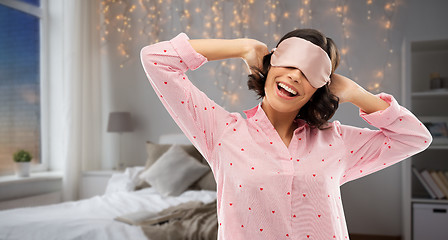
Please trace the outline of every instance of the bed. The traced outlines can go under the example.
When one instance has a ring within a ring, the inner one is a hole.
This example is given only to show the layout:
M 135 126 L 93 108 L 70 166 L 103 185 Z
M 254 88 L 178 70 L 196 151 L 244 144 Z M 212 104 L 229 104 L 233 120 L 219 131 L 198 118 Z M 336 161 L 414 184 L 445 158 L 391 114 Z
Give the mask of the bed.
M 82 200 L 36 207 L 22 208 L 0 211 L 0 239 L 128 239 L 147 239 L 151 240 L 166 239 L 216 239 L 217 233 L 216 202 L 216 185 L 210 168 L 197 150 L 181 135 L 162 136 L 158 144 L 146 142 L 148 157 L 145 166 L 128 167 L 123 173 L 114 174 L 109 181 L 104 195 Z M 165 218 L 163 222 L 153 223 L 144 222 L 134 225 L 115 220 L 118 217 L 141 212 L 164 213 Z M 167 174 L 168 167 L 171 174 Z

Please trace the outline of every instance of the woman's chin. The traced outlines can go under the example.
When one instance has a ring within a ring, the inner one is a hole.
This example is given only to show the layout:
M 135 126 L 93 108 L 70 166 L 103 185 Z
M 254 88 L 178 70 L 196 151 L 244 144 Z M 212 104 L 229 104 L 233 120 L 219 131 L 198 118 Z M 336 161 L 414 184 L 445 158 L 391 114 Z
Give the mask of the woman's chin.
M 270 105 L 271 108 L 277 112 L 282 113 L 287 113 L 298 112 L 300 109 L 304 104 L 301 100 L 303 100 L 302 96 L 297 97 L 297 99 L 291 100 L 286 100 L 276 95 L 278 93 L 272 93 L 274 94 L 270 94 L 266 95 L 267 99 L 263 99 L 263 102 L 265 102 Z

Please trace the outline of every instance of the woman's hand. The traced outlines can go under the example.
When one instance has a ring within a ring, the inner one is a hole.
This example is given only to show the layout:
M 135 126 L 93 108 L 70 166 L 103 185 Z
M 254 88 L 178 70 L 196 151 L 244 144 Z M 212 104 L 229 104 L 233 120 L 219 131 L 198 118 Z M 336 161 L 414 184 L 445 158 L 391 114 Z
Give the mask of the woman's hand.
M 240 39 L 245 47 L 243 53 L 241 57 L 245 62 L 249 69 L 251 73 L 253 73 L 250 68 L 252 67 L 256 67 L 261 69 L 263 65 L 262 61 L 264 56 L 268 54 L 269 52 L 266 44 L 257 40 L 253 39 Z
M 333 73 L 331 78 L 331 82 L 329 85 L 330 92 L 338 97 L 339 97 L 339 103 L 347 102 L 351 102 L 355 95 L 364 89 L 352 80 L 344 76 L 334 73 Z

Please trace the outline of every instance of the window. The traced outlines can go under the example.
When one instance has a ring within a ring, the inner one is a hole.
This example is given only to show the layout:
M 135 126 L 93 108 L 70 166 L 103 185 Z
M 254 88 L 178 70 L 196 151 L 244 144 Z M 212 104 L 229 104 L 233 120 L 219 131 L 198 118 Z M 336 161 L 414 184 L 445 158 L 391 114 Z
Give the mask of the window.
M 8 175 L 14 173 L 13 153 L 20 149 L 28 150 L 32 155 L 34 165 L 43 166 L 41 152 L 41 93 L 42 65 L 41 57 L 42 41 L 42 9 L 40 0 L 0 0 L 0 175 Z

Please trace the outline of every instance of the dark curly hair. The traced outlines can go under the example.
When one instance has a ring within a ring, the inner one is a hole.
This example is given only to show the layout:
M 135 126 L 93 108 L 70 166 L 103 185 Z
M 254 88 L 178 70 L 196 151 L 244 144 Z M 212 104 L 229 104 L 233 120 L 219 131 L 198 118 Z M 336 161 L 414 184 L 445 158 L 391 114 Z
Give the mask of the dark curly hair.
M 299 118 L 304 120 L 313 128 L 325 129 L 325 126 L 328 121 L 335 113 L 339 105 L 339 98 L 330 92 L 329 88 L 327 84 L 317 89 L 316 91 L 310 99 L 300 110 L 296 118 Z M 339 65 L 340 57 L 338 50 L 333 40 L 327 37 L 316 29 L 298 29 L 288 33 L 280 39 L 277 46 L 284 40 L 291 37 L 298 37 L 309 41 L 322 48 L 328 55 L 331 61 L 332 67 L 331 76 Z M 264 97 L 265 93 L 264 89 L 268 72 L 271 66 L 270 63 L 272 52 L 263 57 L 263 64 L 262 69 L 251 67 L 253 73 L 248 76 L 249 78 L 247 83 L 250 90 L 254 90 L 257 94 L 259 99 Z

